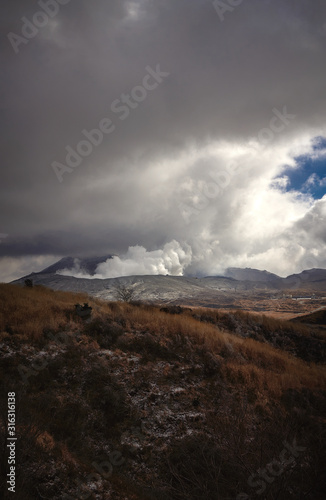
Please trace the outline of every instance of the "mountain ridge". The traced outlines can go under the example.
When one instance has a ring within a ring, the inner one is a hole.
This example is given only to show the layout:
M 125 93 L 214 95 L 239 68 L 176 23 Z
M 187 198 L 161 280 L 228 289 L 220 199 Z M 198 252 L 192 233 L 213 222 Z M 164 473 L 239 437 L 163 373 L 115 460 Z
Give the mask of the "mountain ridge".
M 325 274 L 321 279 L 324 280 L 326 275 L 326 269 L 318 268 L 313 268 L 308 270 L 304 270 L 300 273 L 294 273 L 283 278 L 272 272 L 265 270 L 260 270 L 255 268 L 227 267 L 223 274 L 215 275 L 208 275 L 204 278 L 230 278 L 238 281 L 271 282 L 281 280 L 287 280 L 300 279 L 303 281 L 311 281 L 313 277 L 315 282 L 321 280 L 316 278 L 316 274 Z M 89 257 L 71 256 L 63 257 L 53 264 L 36 273 L 30 273 L 33 274 L 47 274 L 65 270 L 65 269 L 72 270 L 77 263 L 80 269 L 80 270 L 92 276 L 95 272 L 98 265 L 115 256 L 114 254 L 109 254 L 102 256 Z M 185 275 L 184 277 L 189 277 Z
M 287 314 L 308 312 L 319 306 L 324 306 L 324 297 L 326 290 L 326 269 L 320 269 L 306 270 L 301 273 L 282 278 L 264 271 L 244 269 L 246 280 L 238 280 L 233 277 L 225 276 L 210 276 L 202 277 L 159 275 L 142 275 L 124 276 L 117 278 L 94 278 L 90 275 L 85 277 L 76 277 L 56 273 L 71 260 L 62 259 L 52 266 L 57 271 L 51 272 L 51 266 L 38 273 L 32 273 L 12 282 L 13 284 L 24 285 L 25 279 L 31 279 L 35 285 L 41 285 L 56 290 L 86 293 L 91 296 L 104 300 L 116 300 L 118 283 L 133 290 L 133 300 L 157 303 L 186 305 L 192 307 L 204 307 L 251 310 L 256 311 L 277 311 Z M 96 264 L 100 258 L 92 258 L 93 272 Z M 296 298 L 302 298 L 306 302 L 302 305 Z M 85 262 L 83 267 L 91 271 L 90 266 Z
M 237 280 L 244 281 L 242 280 L 251 281 L 262 281 L 266 282 L 271 281 L 282 279 L 281 277 L 275 274 L 265 270 L 262 271 L 254 268 L 248 268 L 228 267 L 225 272 L 225 276 L 231 277 Z

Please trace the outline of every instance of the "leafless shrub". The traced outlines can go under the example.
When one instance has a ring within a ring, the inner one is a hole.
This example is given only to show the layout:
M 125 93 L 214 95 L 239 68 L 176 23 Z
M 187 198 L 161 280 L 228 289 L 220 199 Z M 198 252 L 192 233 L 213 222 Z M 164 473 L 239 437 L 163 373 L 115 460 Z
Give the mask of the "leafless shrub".
M 116 300 L 129 303 L 136 300 L 137 297 L 134 289 L 130 284 L 129 286 L 117 280 L 115 285 L 114 288 L 114 293 Z

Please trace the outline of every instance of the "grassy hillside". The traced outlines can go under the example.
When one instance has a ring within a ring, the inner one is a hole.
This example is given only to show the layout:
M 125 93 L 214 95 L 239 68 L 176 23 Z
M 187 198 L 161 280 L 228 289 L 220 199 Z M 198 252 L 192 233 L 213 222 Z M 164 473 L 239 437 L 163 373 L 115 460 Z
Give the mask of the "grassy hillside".
M 322 334 L 311 332 L 307 326 L 237 311 L 229 312 L 172 308 L 162 311 L 156 307 L 142 304 L 108 303 L 79 294 L 52 291 L 43 287 L 25 288 L 13 285 L 0 285 L 0 364 L 1 398 L 0 405 L 1 497 L 28 500 L 74 498 L 129 500 L 153 499 L 180 500 L 265 498 L 270 499 L 323 499 L 326 491 L 324 479 L 325 445 L 326 373 L 323 365 L 325 340 Z M 16 496 L 6 491 L 5 475 L 8 471 L 7 392 L 15 392 L 17 445 Z M 84 320 L 75 313 L 74 304 L 85 302 L 93 307 L 91 320 Z
M 292 320 L 292 321 L 301 323 L 306 324 L 318 326 L 326 326 L 326 311 L 324 308 L 323 310 L 317 311 L 313 313 L 304 315 L 296 318 Z

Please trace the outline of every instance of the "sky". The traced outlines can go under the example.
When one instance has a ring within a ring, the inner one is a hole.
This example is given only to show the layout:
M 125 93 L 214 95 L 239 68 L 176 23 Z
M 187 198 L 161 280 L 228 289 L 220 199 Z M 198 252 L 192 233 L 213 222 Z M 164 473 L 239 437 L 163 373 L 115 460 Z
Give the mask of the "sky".
M 286 169 L 281 177 L 285 181 L 287 191 L 299 191 L 310 195 L 316 200 L 321 199 L 326 193 L 326 139 L 322 137 L 316 137 L 313 142 L 313 151 L 308 154 L 301 155 L 295 158 L 296 168 L 294 169 L 290 166 Z
M 0 63 L 2 68 L 0 122 L 1 131 L 0 234 L 0 281 L 8 282 L 31 272 L 37 272 L 64 256 L 82 257 L 115 254 L 115 258 L 101 265 L 97 271 L 98 277 L 138 274 L 213 275 L 222 273 L 228 267 L 253 267 L 285 276 L 305 269 L 326 267 L 326 70 L 326 4 L 324 0 L 133 0 L 38 0 L 2 0 Z

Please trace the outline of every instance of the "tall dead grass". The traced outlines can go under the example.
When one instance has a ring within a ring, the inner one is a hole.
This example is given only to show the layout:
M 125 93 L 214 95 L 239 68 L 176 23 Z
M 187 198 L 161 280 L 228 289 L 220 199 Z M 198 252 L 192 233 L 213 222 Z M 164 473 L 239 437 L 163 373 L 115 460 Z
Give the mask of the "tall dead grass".
M 45 329 L 49 328 L 55 331 L 67 329 L 71 331 L 84 329 L 83 321 L 74 316 L 74 303 L 88 302 L 93 308 L 92 317 L 103 321 L 111 320 L 123 326 L 124 331 L 137 331 L 148 332 L 155 336 L 171 338 L 177 335 L 188 337 L 192 344 L 197 345 L 224 360 L 223 366 L 224 374 L 236 382 L 261 390 L 267 390 L 278 396 L 284 389 L 301 387 L 326 389 L 326 369 L 313 363 L 309 364 L 271 345 L 248 338 L 243 338 L 221 330 L 214 324 L 200 322 L 189 313 L 177 315 L 167 314 L 152 306 L 139 306 L 118 302 L 106 302 L 88 297 L 86 294 L 55 291 L 43 287 L 25 288 L 15 285 L 1 284 L 0 289 L 0 332 L 16 333 L 35 340 L 41 338 Z M 266 328 L 278 328 L 280 321 L 268 318 L 258 320 L 266 322 Z M 248 322 L 254 320 L 248 314 L 239 312 L 237 317 L 243 317 Z M 217 314 L 207 310 L 206 315 Z M 295 324 L 290 327 L 296 328 Z
M 88 301 L 87 294 L 75 294 L 67 292 L 55 292 L 52 290 L 41 286 L 37 286 L 32 288 L 24 288 L 16 285 L 0 284 L 0 332 L 6 332 L 19 334 L 34 340 L 38 339 L 42 336 L 44 329 L 56 330 L 65 328 L 68 324 L 71 328 L 77 327 L 72 315 L 75 303 Z
M 223 370 L 226 376 L 231 378 L 234 382 L 241 383 L 248 387 L 252 387 L 261 391 L 267 391 L 275 396 L 280 396 L 285 389 L 299 389 L 303 387 L 311 389 L 326 389 L 326 368 L 305 362 L 289 354 L 266 343 L 262 343 L 249 338 L 242 338 L 220 330 L 214 325 L 207 323 L 202 323 L 188 315 L 171 315 L 160 311 L 156 308 L 139 308 L 128 304 L 118 303 L 113 306 L 111 310 L 114 318 L 118 319 L 122 314 L 131 328 L 146 331 L 158 336 L 163 335 L 171 336 L 178 335 L 188 336 L 191 340 L 205 348 L 212 353 L 223 357 L 225 361 Z M 276 329 L 280 321 L 271 319 L 272 326 Z M 266 321 L 270 327 L 269 317 Z

